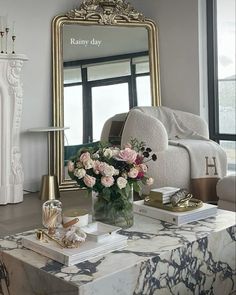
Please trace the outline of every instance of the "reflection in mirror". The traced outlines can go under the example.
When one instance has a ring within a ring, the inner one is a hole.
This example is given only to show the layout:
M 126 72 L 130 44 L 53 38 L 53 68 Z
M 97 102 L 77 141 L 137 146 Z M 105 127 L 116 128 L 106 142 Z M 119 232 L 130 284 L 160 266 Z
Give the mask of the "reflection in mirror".
M 53 141 L 54 146 L 53 163 L 54 173 L 57 175 L 60 189 L 74 189 L 74 182 L 68 179 L 65 167 L 66 163 L 71 156 L 75 154 L 80 147 L 96 143 L 100 138 L 102 129 L 106 120 L 118 113 L 125 113 L 136 105 L 160 105 L 157 39 L 156 26 L 151 20 L 147 19 L 124 0 L 84 0 L 78 9 L 73 10 L 64 15 L 57 15 L 52 22 L 53 66 L 53 126 L 67 126 L 71 127 L 63 134 L 56 134 Z
M 150 77 L 148 47 L 148 33 L 145 27 L 122 27 L 102 26 L 64 25 L 63 30 L 63 51 L 64 85 L 64 125 L 71 128 L 65 132 L 65 146 L 73 146 L 77 144 L 78 148 L 84 144 L 96 141 L 99 141 L 103 125 L 108 118 L 118 113 L 128 112 L 129 109 L 137 105 L 151 105 Z M 66 148 L 69 157 L 68 148 Z

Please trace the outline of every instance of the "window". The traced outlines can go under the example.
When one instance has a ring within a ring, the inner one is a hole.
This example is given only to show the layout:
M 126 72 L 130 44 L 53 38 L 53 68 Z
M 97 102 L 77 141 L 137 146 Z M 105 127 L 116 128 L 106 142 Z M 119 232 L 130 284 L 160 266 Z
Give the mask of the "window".
M 149 64 L 148 52 L 141 52 L 117 56 L 79 61 L 64 62 L 64 126 L 70 126 L 70 129 L 65 131 L 65 146 L 77 145 L 81 145 L 99 140 L 103 126 L 106 120 L 116 114 L 128 112 L 131 108 L 137 105 L 152 105 Z
M 209 117 L 210 137 L 221 145 L 226 151 L 228 159 L 228 169 L 232 171 L 236 170 L 235 156 L 236 128 L 236 79 L 235 70 L 236 66 L 235 59 L 235 37 L 235 0 L 207 0 L 207 12 L 208 56 L 208 85 L 209 107 Z

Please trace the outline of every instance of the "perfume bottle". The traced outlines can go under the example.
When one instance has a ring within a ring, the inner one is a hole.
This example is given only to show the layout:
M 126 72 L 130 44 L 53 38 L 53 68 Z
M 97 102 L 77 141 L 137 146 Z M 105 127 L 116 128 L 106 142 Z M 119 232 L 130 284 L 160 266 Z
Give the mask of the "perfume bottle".
M 48 234 L 53 235 L 55 234 L 56 230 L 62 222 L 62 204 L 59 200 L 53 199 L 52 199 L 43 203 L 42 208 L 42 223 L 44 227 L 48 229 Z

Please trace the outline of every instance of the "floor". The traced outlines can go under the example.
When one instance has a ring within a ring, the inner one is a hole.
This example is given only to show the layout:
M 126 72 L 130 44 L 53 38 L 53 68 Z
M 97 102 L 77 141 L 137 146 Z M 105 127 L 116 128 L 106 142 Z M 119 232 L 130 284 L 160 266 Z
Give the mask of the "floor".
M 40 227 L 42 226 L 41 219 L 41 213 L 42 201 L 38 197 L 38 192 L 37 193 L 24 195 L 24 200 L 22 203 L 16 204 L 0 205 L 0 237 Z M 68 191 L 66 192 L 61 192 L 61 196 L 60 200 L 62 203 L 63 209 L 67 209 L 77 207 L 86 209 L 91 211 L 91 199 L 87 195 L 86 191 Z

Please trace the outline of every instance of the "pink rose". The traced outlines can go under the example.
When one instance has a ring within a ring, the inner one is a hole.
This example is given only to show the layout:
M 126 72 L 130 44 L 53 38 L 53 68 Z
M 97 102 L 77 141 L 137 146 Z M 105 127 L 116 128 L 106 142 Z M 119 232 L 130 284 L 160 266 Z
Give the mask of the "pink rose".
M 150 177 L 150 179 L 149 177 L 146 181 L 146 184 L 150 186 L 151 185 L 154 183 L 154 179 Z
M 84 182 L 86 186 L 91 188 L 95 185 L 96 181 L 96 178 L 93 177 L 86 174 L 83 179 Z
M 68 169 L 69 172 L 73 172 L 74 170 L 74 163 L 72 161 L 68 161 L 67 165 Z
M 101 162 L 97 160 L 95 162 L 94 160 L 93 170 L 95 174 L 99 174 L 99 166 Z
M 128 176 L 131 178 L 136 178 L 138 176 L 139 172 L 139 170 L 135 168 L 131 168 L 129 172 L 128 171 Z
M 80 157 L 80 162 L 85 163 L 83 162 L 87 161 L 91 159 L 90 154 L 89 152 L 84 152 L 86 153 L 82 153 Z
M 137 157 L 137 152 L 129 148 L 124 148 L 126 149 L 121 150 L 118 155 L 119 158 L 126 162 L 130 163 L 134 163 Z
M 114 183 L 114 178 L 109 176 L 104 176 L 101 178 L 101 182 L 103 186 L 107 187 L 111 187 Z
M 99 162 L 97 165 L 97 170 L 102 174 L 103 174 L 107 164 L 104 162 Z

